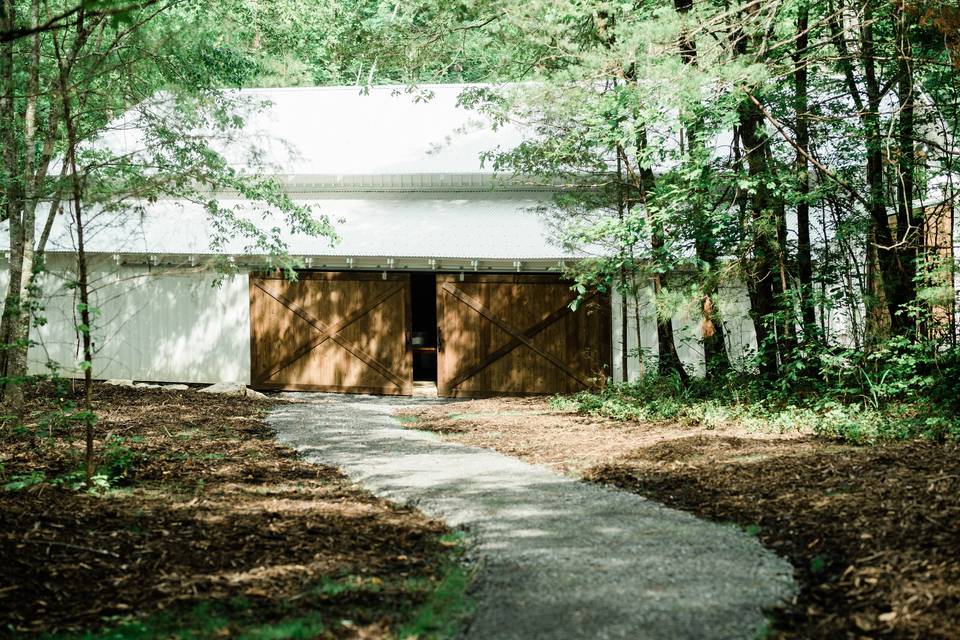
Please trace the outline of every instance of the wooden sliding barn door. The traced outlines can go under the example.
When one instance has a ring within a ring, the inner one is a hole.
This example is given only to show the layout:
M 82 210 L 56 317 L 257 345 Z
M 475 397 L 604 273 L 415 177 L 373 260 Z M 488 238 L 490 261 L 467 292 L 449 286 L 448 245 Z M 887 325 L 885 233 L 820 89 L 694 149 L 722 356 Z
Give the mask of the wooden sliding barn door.
M 595 295 L 574 312 L 569 306 L 575 297 L 569 283 L 552 276 L 510 275 L 463 275 L 438 275 L 438 393 L 446 397 L 563 393 L 574 392 L 596 383 L 608 374 L 611 356 L 609 299 Z
M 410 326 L 410 279 L 408 274 L 387 274 L 386 280 L 381 273 L 333 273 L 310 272 L 299 274 L 299 279 L 293 283 L 280 276 L 250 276 L 252 386 L 265 389 L 311 390 L 398 395 L 412 395 L 412 356 L 408 334 Z

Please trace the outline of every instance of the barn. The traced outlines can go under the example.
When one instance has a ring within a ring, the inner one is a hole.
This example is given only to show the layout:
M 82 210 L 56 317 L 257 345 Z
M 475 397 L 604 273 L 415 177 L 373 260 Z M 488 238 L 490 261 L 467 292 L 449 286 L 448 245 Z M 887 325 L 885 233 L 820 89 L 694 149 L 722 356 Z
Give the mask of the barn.
M 288 251 L 302 266 L 294 282 L 275 269 L 269 256 L 253 251 L 239 240 L 210 250 L 211 227 L 201 203 L 172 200 L 142 203 L 126 214 L 94 216 L 88 224 L 86 247 L 93 269 L 95 378 L 163 382 L 206 383 L 235 380 L 257 388 L 410 395 L 416 387 L 435 385 L 441 396 L 571 392 L 621 372 L 619 324 L 610 320 L 620 302 L 599 294 L 572 311 L 570 285 L 560 277 L 566 263 L 581 258 L 551 244 L 547 227 L 535 209 L 551 199 L 553 188 L 498 178 L 480 161 L 481 152 L 518 145 L 524 132 L 512 127 L 494 128 L 456 103 L 463 86 L 428 86 L 433 98 L 425 102 L 388 86 L 361 93 L 355 87 L 249 90 L 240 92 L 267 105 L 249 116 L 243 133 L 258 144 L 289 195 L 331 218 L 339 241 L 300 235 L 287 236 Z M 57 216 L 46 254 L 48 270 L 42 281 L 45 322 L 34 331 L 29 367 L 36 374 L 54 367 L 66 374 L 77 373 L 76 292 L 67 285 L 75 263 L 75 235 L 68 216 Z M 245 203 L 237 194 L 217 193 L 220 204 L 242 212 Z M 682 349 L 684 357 L 696 364 L 697 353 Z M 653 321 L 643 329 L 653 336 Z
M 284 232 L 283 241 L 300 268 L 294 281 L 279 271 L 269 253 L 240 238 L 218 238 L 203 202 L 172 198 L 133 203 L 126 210 L 96 213 L 84 226 L 91 271 L 95 378 L 157 382 L 196 383 L 240 382 L 261 390 L 305 390 L 402 395 L 433 389 L 446 397 L 573 392 L 606 379 L 634 379 L 644 371 L 641 354 L 656 355 L 656 313 L 650 296 L 595 295 L 573 311 L 570 284 L 561 277 L 568 265 L 586 257 L 551 243 L 551 228 L 538 211 L 551 202 L 558 188 L 535 181 L 499 176 L 481 160 L 485 151 L 514 149 L 529 134 L 513 124 L 494 126 L 479 113 L 460 107 L 459 96 L 468 85 L 426 85 L 430 100 L 403 87 L 250 89 L 232 92 L 248 104 L 240 137 L 224 143 L 220 151 L 239 172 L 253 155 L 293 200 L 329 217 L 338 239 Z M 43 302 L 29 355 L 30 372 L 78 376 L 77 293 L 69 284 L 76 266 L 76 234 L 69 216 L 56 215 L 46 250 L 47 270 L 40 279 Z M 718 296 L 730 358 L 748 356 L 756 344 L 746 288 L 730 281 Z M 704 370 L 698 311 L 679 309 L 672 318 L 677 350 L 686 367 L 697 374 Z M 137 118 L 127 116 L 108 131 L 104 142 L 127 152 L 140 144 Z M 283 227 L 274 220 L 256 217 L 238 192 L 210 193 L 220 207 L 256 224 Z M 931 242 L 955 256 L 953 207 L 932 207 L 944 236 Z M 824 317 L 822 323 L 843 338 L 844 318 Z M 0 289 L 6 289 L 7 269 L 0 263 Z M 9 259 L 6 247 L 0 246 L 0 259 Z

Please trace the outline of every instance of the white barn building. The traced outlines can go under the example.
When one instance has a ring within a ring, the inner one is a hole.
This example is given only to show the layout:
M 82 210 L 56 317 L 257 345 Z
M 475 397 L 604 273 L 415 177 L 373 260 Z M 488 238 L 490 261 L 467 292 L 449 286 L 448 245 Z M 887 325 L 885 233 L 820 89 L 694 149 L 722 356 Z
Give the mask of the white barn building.
M 622 379 L 621 297 L 596 298 L 574 313 L 566 306 L 573 296 L 559 276 L 566 262 L 580 259 L 551 244 L 545 222 L 531 209 L 551 201 L 552 188 L 499 179 L 480 160 L 482 152 L 513 148 L 524 134 L 510 125 L 495 130 L 477 114 L 456 104 L 463 85 L 436 85 L 430 101 L 422 101 L 393 87 L 375 87 L 365 96 L 356 87 L 246 90 L 240 94 L 269 101 L 270 106 L 249 116 L 244 131 L 248 142 L 257 145 L 291 197 L 330 217 L 341 240 L 294 235 L 286 238 L 288 250 L 304 267 L 295 284 L 271 272 L 270 257 L 248 250 L 240 239 L 217 249 L 232 267 L 230 274 L 212 267 L 211 226 L 201 205 L 165 199 L 129 214 L 93 217 L 87 234 L 96 309 L 94 376 L 145 381 L 203 383 L 231 380 L 266 389 L 310 389 L 409 394 L 414 379 L 436 380 L 442 396 L 573 391 L 604 375 Z M 29 357 L 31 373 L 43 373 L 53 361 L 67 374 L 77 373 L 76 294 L 59 275 L 75 268 L 75 239 L 69 216 L 59 216 L 46 251 L 49 274 L 44 279 L 46 325 L 35 328 Z M 723 297 L 727 340 L 734 357 L 752 348 L 754 339 L 745 291 L 734 290 Z M 698 323 L 680 315 L 673 319 L 681 357 L 693 370 L 702 370 L 702 352 L 697 339 Z M 657 349 L 653 309 L 643 308 L 639 333 L 630 310 L 627 349 Z M 111 132 L 114 144 L 136 144 L 136 130 Z M 236 194 L 217 194 L 221 204 L 243 211 L 245 204 Z M 639 374 L 641 361 L 633 354 L 628 363 L 630 378 Z M 240 163 L 241 152 L 223 151 Z

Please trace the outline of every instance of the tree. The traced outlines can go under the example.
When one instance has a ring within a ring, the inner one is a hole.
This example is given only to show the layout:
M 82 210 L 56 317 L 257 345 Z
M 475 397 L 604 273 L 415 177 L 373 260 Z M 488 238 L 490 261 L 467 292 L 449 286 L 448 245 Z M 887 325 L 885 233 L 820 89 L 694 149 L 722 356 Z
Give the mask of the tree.
M 696 256 L 701 313 L 708 327 L 721 272 L 728 278 L 736 267 L 751 296 L 751 315 L 760 351 L 757 365 L 771 381 L 797 366 L 804 376 L 814 372 L 806 358 L 837 338 L 852 346 L 882 344 L 881 326 L 913 341 L 920 335 L 915 319 L 928 252 L 923 246 L 925 218 L 916 204 L 929 185 L 957 168 L 951 137 L 957 133 L 956 59 L 949 28 L 957 13 L 942 3 L 827 0 L 790 0 L 779 3 L 655 1 L 633 3 L 629 12 L 602 2 L 574 3 L 550 0 L 522 4 L 505 0 L 473 4 L 463 27 L 494 20 L 503 51 L 524 51 L 529 78 L 555 89 L 528 89 L 529 100 L 510 100 L 516 119 L 538 124 L 539 141 L 499 158 L 501 169 L 578 183 L 592 192 L 578 201 L 569 192 L 559 199 L 554 222 L 572 244 L 607 248 L 607 259 L 596 261 L 595 283 L 603 287 L 623 278 L 624 255 L 637 258 L 630 272 L 677 284 L 684 281 L 691 253 Z M 849 318 L 851 332 L 830 326 L 837 307 Z M 722 340 L 704 333 L 704 351 L 718 353 Z M 661 322 L 658 341 L 669 362 L 670 342 Z M 619 202 L 644 213 L 638 217 L 618 212 Z M 730 132 L 734 133 L 730 156 L 721 156 Z
M 26 378 L 31 316 L 44 247 L 63 200 L 70 199 L 80 241 L 83 208 L 111 210 L 120 215 L 137 209 L 137 202 L 167 195 L 202 202 L 221 235 L 244 237 L 280 258 L 285 253 L 279 226 L 266 231 L 209 198 L 209 189 L 233 188 L 262 208 L 277 209 L 292 232 L 333 234 L 325 218 L 314 218 L 308 208 L 294 204 L 277 184 L 256 174 L 240 175 L 212 145 L 242 134 L 242 121 L 236 116 L 246 99 L 216 89 L 220 84 L 238 79 L 255 68 L 236 51 L 211 55 L 214 26 L 183 2 L 154 3 L 125 12 L 122 16 L 101 12 L 87 13 L 83 6 L 72 15 L 72 28 L 34 29 L 63 8 L 33 0 L 26 25 L 18 2 L 8 0 L 3 29 L 32 29 L 32 36 L 0 44 L 0 84 L 2 88 L 0 135 L 5 142 L 2 175 L 4 215 L 9 222 L 11 256 L 10 277 L 1 331 L 5 348 L 1 362 L 5 403 L 16 413 L 23 404 L 21 382 Z M 123 150 L 103 143 L 112 121 L 125 112 L 136 119 L 142 147 Z M 78 285 L 83 299 L 82 248 L 79 243 Z M 85 343 L 82 366 L 89 371 L 93 353 Z M 87 317 L 81 322 L 83 336 L 93 329 Z M 89 301 L 80 300 L 80 315 L 89 313 Z
M 136 10 L 158 2 L 158 0 L 141 0 L 137 2 L 130 2 L 126 0 L 83 0 L 75 4 L 66 5 L 52 12 L 48 11 L 42 20 L 37 19 L 27 26 L 18 26 L 13 19 L 0 30 L 0 43 L 5 43 L 51 31 L 71 28 L 84 19 L 88 20 L 95 17 L 122 17 Z M 16 3 L 11 2 L 2 8 L 4 17 L 9 16 L 8 10 L 16 11 Z

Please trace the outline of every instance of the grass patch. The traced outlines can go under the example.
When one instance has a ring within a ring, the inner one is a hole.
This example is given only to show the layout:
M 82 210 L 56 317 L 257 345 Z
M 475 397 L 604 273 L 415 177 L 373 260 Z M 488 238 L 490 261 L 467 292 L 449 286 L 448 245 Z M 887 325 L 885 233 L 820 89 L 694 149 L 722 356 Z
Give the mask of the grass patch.
M 245 598 L 236 598 L 229 601 L 206 602 L 190 607 L 173 608 L 142 619 L 115 620 L 115 624 L 101 630 L 42 635 L 43 640 L 160 640 L 175 638 L 182 640 L 199 640 L 228 637 L 246 640 L 298 639 L 351 635 L 359 625 L 349 618 L 318 611 L 303 611 L 302 605 L 282 604 L 263 605 Z M 306 598 L 317 601 L 363 599 L 364 595 L 403 595 L 407 601 L 422 601 L 418 607 L 402 606 L 395 613 L 397 620 L 395 635 L 399 639 L 438 640 L 455 637 L 473 612 L 473 604 L 466 594 L 473 576 L 462 563 L 464 540 L 462 532 L 454 532 L 441 538 L 450 551 L 433 578 L 411 577 L 386 581 L 374 576 L 347 575 L 337 578 L 326 578 L 305 592 Z
M 464 537 L 460 531 L 445 535 L 442 541 L 451 547 L 451 556 L 441 570 L 441 577 L 427 599 L 414 614 L 409 622 L 398 629 L 399 638 L 415 638 L 419 640 L 449 638 L 454 637 L 473 613 L 473 603 L 466 595 L 473 576 L 463 565 Z

